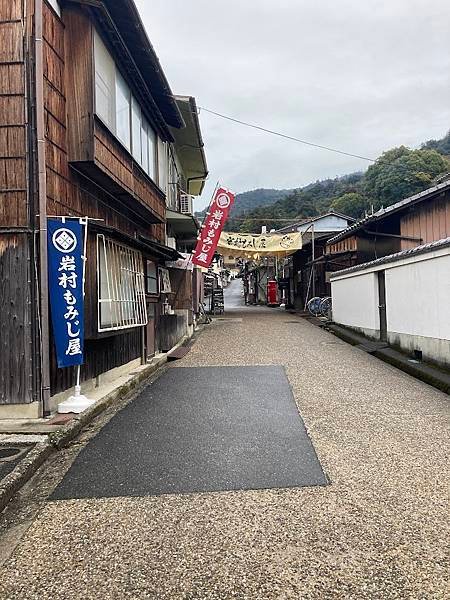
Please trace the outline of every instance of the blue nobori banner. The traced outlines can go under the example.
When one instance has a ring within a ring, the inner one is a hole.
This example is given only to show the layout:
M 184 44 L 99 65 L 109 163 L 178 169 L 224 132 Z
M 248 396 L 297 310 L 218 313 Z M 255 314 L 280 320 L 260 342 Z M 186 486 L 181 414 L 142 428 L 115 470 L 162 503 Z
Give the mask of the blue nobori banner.
M 49 290 L 52 320 L 58 367 L 66 367 L 83 364 L 84 320 L 83 278 L 84 272 L 83 259 L 85 226 L 78 220 L 66 220 L 48 219 L 48 268 Z

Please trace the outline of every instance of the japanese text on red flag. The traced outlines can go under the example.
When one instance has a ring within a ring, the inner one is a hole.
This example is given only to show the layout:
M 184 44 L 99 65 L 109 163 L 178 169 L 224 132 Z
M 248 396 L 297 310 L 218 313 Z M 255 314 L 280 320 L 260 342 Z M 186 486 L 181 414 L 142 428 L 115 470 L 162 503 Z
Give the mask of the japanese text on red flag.
M 219 187 L 216 192 L 205 219 L 203 223 L 202 228 L 192 261 L 196 265 L 207 268 L 211 263 L 223 228 L 236 195 L 224 188 Z

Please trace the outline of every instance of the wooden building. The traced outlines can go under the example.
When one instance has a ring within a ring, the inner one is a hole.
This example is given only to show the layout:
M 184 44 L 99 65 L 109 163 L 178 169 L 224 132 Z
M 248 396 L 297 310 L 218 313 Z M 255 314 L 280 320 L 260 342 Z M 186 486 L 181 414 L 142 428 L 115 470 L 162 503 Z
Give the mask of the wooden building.
M 444 181 L 422 192 L 407 198 L 375 213 L 356 223 L 328 240 L 325 253 L 327 263 L 330 271 L 336 271 L 371 261 L 425 244 L 444 239 L 450 235 L 450 181 Z
M 160 269 L 166 261 L 179 259 L 179 252 L 167 244 L 166 203 L 172 201 L 174 132 L 186 125 L 132 0 L 2 0 L 0 8 L 0 417 L 35 417 L 48 413 L 74 384 L 73 369 L 57 369 L 48 308 L 46 229 L 49 216 L 89 217 L 87 259 L 85 317 L 85 361 L 81 373 L 86 386 L 101 383 L 103 375 L 144 362 L 159 350 L 166 299 L 160 289 Z M 145 307 L 128 304 L 126 312 L 117 308 L 125 301 L 120 285 L 108 285 L 111 277 L 120 282 L 123 271 L 133 272 L 132 280 L 145 279 Z
M 350 223 L 354 222 L 353 218 L 334 211 L 329 212 L 312 218 L 308 218 L 280 230 L 282 232 L 288 232 L 297 231 L 302 232 L 302 248 L 286 259 L 284 264 L 282 281 L 286 287 L 285 296 L 287 308 L 295 308 L 299 310 L 303 310 L 307 301 L 314 296 L 329 296 L 331 292 L 328 274 L 327 265 L 324 259 L 326 242 L 337 233 L 347 229 Z

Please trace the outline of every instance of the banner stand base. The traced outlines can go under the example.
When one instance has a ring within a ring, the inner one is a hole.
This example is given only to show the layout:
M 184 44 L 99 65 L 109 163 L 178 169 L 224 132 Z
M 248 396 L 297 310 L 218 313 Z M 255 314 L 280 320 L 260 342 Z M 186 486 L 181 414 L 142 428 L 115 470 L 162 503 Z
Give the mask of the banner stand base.
M 64 401 L 58 404 L 58 413 L 62 414 L 73 413 L 79 414 L 94 404 L 95 404 L 95 400 L 88 399 L 88 398 L 80 393 L 80 386 L 75 386 L 75 394 Z

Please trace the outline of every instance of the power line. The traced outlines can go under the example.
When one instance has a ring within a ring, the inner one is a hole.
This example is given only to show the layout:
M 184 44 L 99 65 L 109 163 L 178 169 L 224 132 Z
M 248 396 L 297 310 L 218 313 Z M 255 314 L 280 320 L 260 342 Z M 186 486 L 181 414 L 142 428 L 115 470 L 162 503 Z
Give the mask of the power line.
M 366 157 L 330 147 L 310 142 L 260 126 L 243 121 L 217 112 L 204 107 L 198 106 L 198 109 L 244 126 L 252 128 L 299 143 L 313 147 L 348 156 L 375 163 L 376 159 Z

